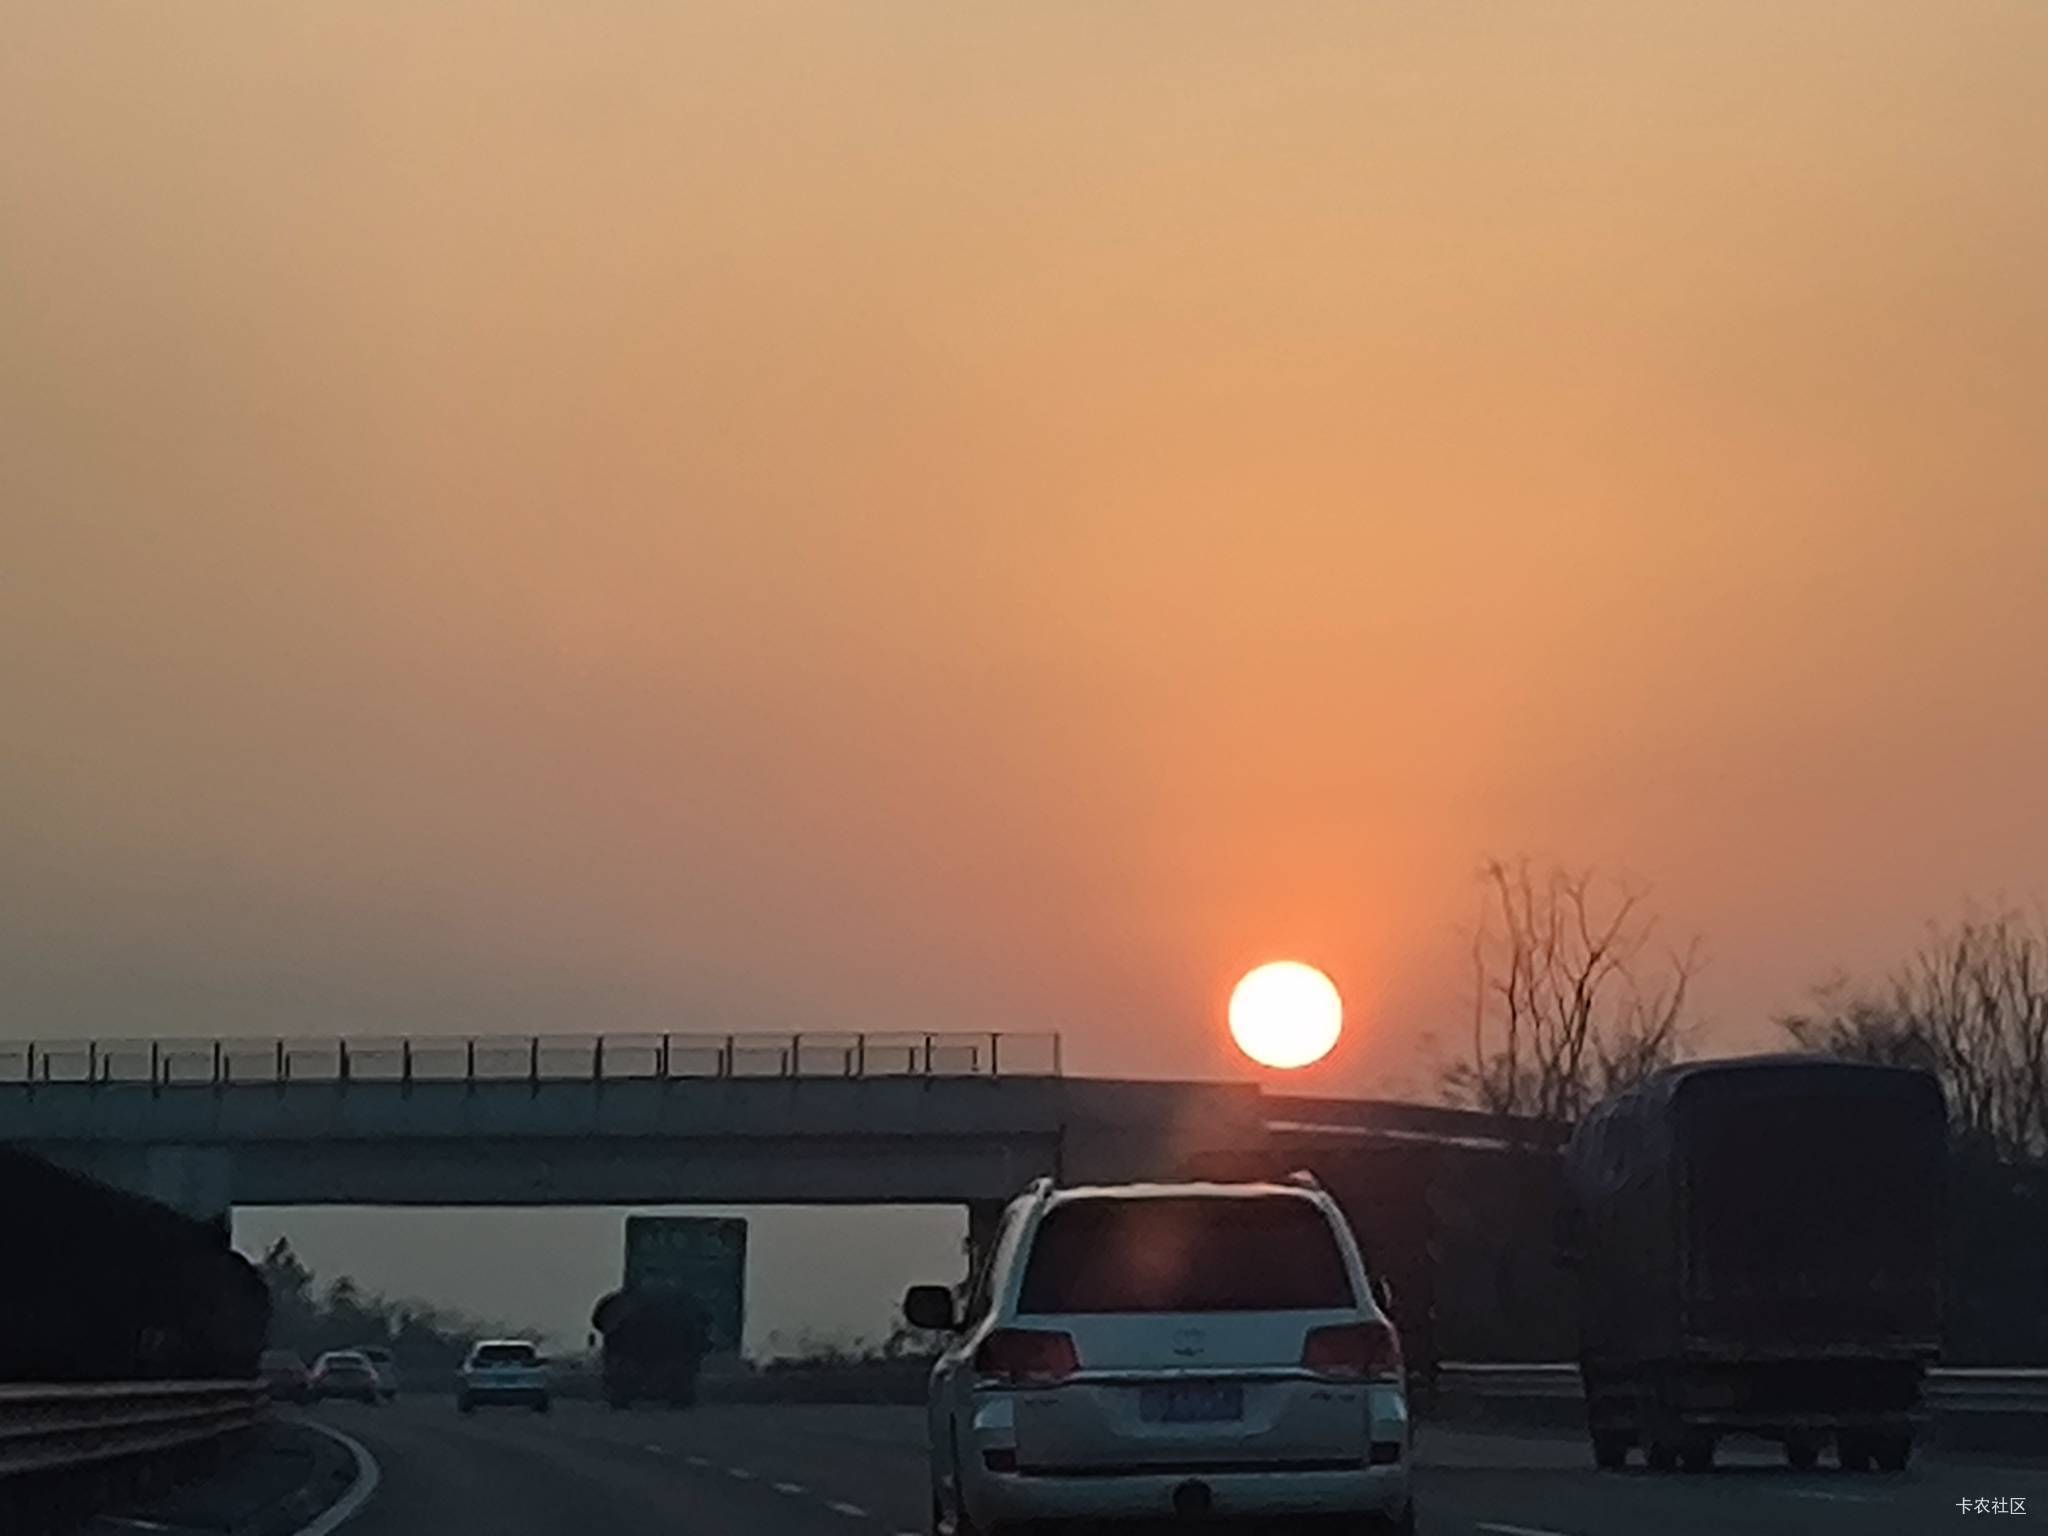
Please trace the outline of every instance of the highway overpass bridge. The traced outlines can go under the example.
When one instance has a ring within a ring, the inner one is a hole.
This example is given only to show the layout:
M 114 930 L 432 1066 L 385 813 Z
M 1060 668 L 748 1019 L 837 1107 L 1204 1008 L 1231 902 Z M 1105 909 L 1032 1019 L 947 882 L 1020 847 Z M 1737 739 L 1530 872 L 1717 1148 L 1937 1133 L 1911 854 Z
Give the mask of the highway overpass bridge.
M 0 1047 L 0 1140 L 195 1213 L 222 1215 L 237 1205 L 964 1204 L 981 1220 L 1035 1176 L 1077 1183 L 1141 1178 L 1367 1140 L 1488 1143 L 1500 1129 L 1486 1117 L 1413 1105 L 1276 1098 L 1253 1084 L 1072 1078 L 1063 1074 L 1055 1035 L 646 1035 L 536 1038 L 63 1042 Z

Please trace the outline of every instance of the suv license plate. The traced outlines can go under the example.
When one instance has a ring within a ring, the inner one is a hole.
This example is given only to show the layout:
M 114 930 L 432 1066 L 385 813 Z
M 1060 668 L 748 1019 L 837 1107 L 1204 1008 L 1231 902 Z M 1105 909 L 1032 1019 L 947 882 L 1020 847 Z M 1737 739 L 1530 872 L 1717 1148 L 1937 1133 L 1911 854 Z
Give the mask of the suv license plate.
M 1231 1421 L 1243 1417 L 1243 1390 L 1239 1384 L 1198 1384 L 1140 1387 L 1139 1407 L 1141 1420 L 1148 1422 L 1175 1423 Z

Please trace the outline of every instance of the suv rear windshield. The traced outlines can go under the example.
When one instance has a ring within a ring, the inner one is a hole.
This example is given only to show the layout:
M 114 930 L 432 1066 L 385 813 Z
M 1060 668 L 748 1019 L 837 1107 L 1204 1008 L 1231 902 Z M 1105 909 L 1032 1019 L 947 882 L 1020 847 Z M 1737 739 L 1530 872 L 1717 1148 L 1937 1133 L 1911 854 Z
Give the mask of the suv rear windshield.
M 534 1363 L 536 1352 L 530 1344 L 499 1344 L 478 1347 L 473 1357 L 473 1363 L 484 1366 L 501 1365 L 529 1365 Z
M 1018 1308 L 1021 1313 L 1223 1312 L 1339 1309 L 1353 1306 L 1355 1299 L 1336 1238 L 1322 1211 L 1308 1200 L 1288 1197 L 1181 1197 L 1079 1200 L 1054 1207 L 1039 1225 L 1024 1275 Z

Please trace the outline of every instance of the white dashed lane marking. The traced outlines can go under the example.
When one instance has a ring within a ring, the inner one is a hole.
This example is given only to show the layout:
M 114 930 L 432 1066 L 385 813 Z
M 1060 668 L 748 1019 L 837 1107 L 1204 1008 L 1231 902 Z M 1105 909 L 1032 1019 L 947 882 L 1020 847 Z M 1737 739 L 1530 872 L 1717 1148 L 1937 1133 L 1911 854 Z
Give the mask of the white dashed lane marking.
M 1478 1522 L 1476 1529 L 1497 1534 L 1497 1536 L 1563 1536 L 1563 1533 L 1544 1529 L 1497 1522 Z
M 721 1467 L 699 1455 L 691 1454 L 683 1458 L 694 1468 L 722 1470 L 728 1477 L 741 1481 L 757 1481 L 757 1474 L 744 1466 L 728 1465 Z M 846 1501 L 824 1501 L 827 1508 L 847 1518 L 864 1520 L 873 1518 L 865 1507 Z M 793 1497 L 807 1496 L 811 1491 L 804 1484 L 788 1481 L 775 1481 L 768 1484 L 778 1493 Z M 663 1447 L 650 1444 L 643 1449 L 655 1454 L 668 1454 Z M 914 1532 L 897 1532 L 894 1536 L 921 1536 Z M 1530 1533 L 1530 1536 L 1554 1536 L 1554 1533 Z M 1512 1528 L 1502 1527 L 1501 1530 L 1512 1533 Z

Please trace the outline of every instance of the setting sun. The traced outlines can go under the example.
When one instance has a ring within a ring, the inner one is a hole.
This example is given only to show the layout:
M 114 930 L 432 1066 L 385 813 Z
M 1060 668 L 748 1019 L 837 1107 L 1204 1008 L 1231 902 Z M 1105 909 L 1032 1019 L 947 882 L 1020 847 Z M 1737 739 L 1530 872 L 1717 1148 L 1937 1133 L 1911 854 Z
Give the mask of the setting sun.
M 1245 974 L 1233 991 L 1228 1008 L 1229 1027 L 1238 1046 L 1249 1058 L 1267 1067 L 1287 1069 L 1309 1065 L 1325 1056 L 1334 1046 L 1342 1029 L 1342 1003 L 1336 987 L 1322 971 L 1300 962 L 1282 961 L 1262 965 Z

